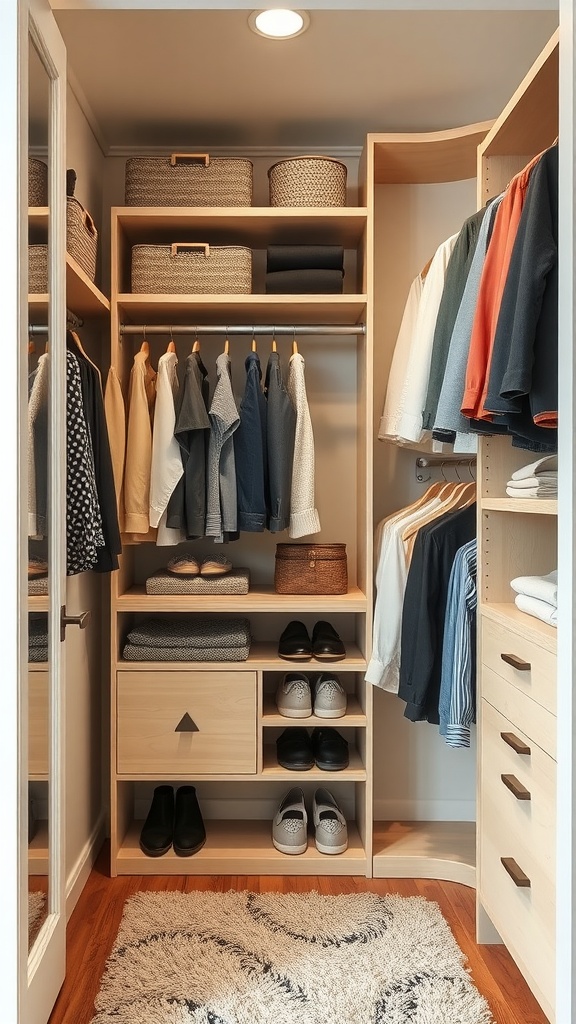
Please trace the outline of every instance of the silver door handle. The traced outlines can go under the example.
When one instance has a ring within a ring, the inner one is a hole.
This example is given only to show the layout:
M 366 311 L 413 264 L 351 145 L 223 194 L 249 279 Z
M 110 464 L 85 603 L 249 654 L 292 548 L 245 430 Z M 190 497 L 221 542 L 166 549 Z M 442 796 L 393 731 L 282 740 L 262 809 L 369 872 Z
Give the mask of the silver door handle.
M 76 625 L 81 629 L 85 629 L 90 621 L 91 615 L 91 611 L 86 611 L 76 615 L 68 615 L 66 611 L 66 607 L 62 605 L 61 610 L 60 625 L 61 641 L 65 641 L 65 630 L 68 625 Z

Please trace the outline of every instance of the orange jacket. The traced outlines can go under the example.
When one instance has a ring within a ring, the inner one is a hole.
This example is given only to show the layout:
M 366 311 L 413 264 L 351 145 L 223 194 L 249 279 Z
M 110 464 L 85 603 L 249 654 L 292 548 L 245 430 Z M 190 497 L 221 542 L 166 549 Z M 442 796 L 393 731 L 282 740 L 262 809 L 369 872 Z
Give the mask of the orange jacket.
M 467 417 L 478 419 L 492 420 L 494 415 L 484 410 L 489 378 L 491 357 L 500 307 L 514 243 L 516 236 L 531 172 L 541 155 L 540 153 L 520 172 L 511 181 L 496 213 L 492 235 L 487 251 L 482 273 L 472 331 L 461 411 Z

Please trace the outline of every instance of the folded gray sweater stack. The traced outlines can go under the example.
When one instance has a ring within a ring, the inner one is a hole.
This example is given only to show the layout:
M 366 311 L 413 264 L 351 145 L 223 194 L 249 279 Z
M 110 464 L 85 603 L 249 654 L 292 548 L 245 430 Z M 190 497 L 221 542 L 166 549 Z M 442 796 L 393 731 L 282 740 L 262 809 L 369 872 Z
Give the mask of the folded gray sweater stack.
M 212 618 L 198 615 L 184 619 L 162 618 L 151 618 L 137 625 L 128 633 L 123 650 L 123 659 L 130 661 L 170 661 L 187 662 L 242 661 L 248 658 L 251 640 L 249 619 L 241 618 Z

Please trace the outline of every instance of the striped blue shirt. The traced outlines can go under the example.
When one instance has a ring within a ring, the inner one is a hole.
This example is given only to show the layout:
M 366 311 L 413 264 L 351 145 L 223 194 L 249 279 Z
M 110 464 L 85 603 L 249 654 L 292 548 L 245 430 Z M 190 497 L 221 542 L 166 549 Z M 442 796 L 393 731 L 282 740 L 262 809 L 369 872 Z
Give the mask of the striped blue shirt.
M 456 554 L 450 575 L 443 637 L 441 681 L 439 703 L 440 734 L 445 736 L 447 744 L 454 747 L 470 747 L 470 727 L 475 721 L 476 618 L 477 596 L 476 576 L 477 562 L 477 543 L 475 539 L 460 548 Z

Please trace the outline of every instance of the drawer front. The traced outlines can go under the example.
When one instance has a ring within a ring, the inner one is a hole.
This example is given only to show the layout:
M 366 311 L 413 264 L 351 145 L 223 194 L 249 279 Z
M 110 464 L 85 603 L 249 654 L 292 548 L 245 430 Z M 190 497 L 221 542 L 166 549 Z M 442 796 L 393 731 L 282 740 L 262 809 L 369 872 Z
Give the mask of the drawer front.
M 495 831 L 497 821 L 503 837 L 514 846 L 520 862 L 534 864 L 538 872 L 543 874 L 553 889 L 555 876 L 556 779 L 556 762 L 535 744 L 532 740 L 484 700 L 481 706 L 480 742 L 481 751 L 480 819 L 482 829 L 485 823 Z
M 531 860 L 527 852 L 518 850 L 505 833 L 505 825 L 499 817 L 485 821 L 483 816 L 480 837 L 479 896 L 482 904 L 536 996 L 547 1011 L 553 1012 L 555 996 L 555 934 L 554 887 L 546 876 Z M 529 880 L 529 887 L 517 885 L 503 864 L 501 858 L 505 858 L 512 873 L 520 882 Z
M 165 775 L 256 773 L 256 674 L 252 672 L 126 672 L 117 673 L 117 769 L 119 774 Z
M 516 687 L 554 715 L 556 714 L 556 656 L 529 640 L 495 622 L 484 617 L 482 621 L 482 663 Z
M 30 777 L 39 778 L 48 778 L 48 734 L 49 730 L 48 709 L 48 694 L 49 674 L 45 669 L 41 671 L 29 671 L 28 677 L 29 693 L 28 698 L 29 702 L 28 737 L 29 771 Z
M 555 759 L 556 755 L 556 734 L 557 722 L 555 716 L 514 685 L 484 665 L 482 669 L 482 697 L 494 707 L 530 739 Z

